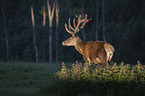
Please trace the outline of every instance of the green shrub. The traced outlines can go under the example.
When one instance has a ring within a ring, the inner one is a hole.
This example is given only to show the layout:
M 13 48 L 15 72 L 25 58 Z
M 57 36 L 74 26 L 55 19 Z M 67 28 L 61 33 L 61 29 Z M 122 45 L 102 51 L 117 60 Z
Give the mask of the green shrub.
M 106 67 L 108 66 L 103 67 L 99 66 L 93 67 L 88 67 L 85 63 L 84 65 L 78 62 L 77 62 L 73 64 L 72 65 L 70 69 L 66 68 L 65 64 L 63 63 L 62 62 L 62 67 L 61 71 L 57 72 L 57 76 L 58 76 L 60 80 L 82 80 L 80 81 L 84 80 L 101 82 L 133 82 L 131 81 L 136 82 L 143 82 L 141 83 L 145 82 L 145 66 L 143 65 L 142 65 L 138 60 L 137 65 L 132 66 L 129 64 L 124 64 L 123 62 L 119 65 L 118 66 L 115 62 L 113 65 Z

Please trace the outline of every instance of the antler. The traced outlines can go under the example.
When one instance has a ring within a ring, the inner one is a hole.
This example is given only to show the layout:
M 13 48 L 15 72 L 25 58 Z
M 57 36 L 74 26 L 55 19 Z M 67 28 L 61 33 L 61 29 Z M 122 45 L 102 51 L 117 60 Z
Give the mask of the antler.
M 71 26 L 71 24 L 70 24 L 70 17 L 68 21 L 69 29 L 67 28 L 67 24 L 65 23 L 65 28 L 67 32 L 73 35 L 75 35 L 76 33 L 79 32 L 85 25 L 87 22 L 89 22 L 89 20 L 91 20 L 91 19 L 87 19 L 87 14 L 85 14 L 85 19 L 83 19 L 81 20 L 81 15 L 78 17 L 78 23 L 77 23 L 77 26 L 75 22 L 75 18 L 73 19 L 73 25 L 74 25 L 74 28 Z M 79 27 L 81 23 L 82 23 L 82 24 L 80 28 Z M 68 30 L 71 29 L 72 31 Z M 83 22 L 83 23 L 82 22 Z

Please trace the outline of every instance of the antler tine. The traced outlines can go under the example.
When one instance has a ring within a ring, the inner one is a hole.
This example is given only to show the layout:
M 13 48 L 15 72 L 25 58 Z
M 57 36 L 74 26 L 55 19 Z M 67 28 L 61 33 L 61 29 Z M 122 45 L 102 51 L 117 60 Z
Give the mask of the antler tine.
M 76 30 L 71 26 L 70 22 L 70 18 L 69 18 L 68 23 L 69 25 L 69 29 L 72 29 L 74 31 Z
M 85 14 L 85 22 L 83 22 L 82 26 L 79 28 L 82 29 L 85 25 L 86 23 L 90 21 L 88 20 L 92 20 L 91 19 L 87 19 L 87 14 Z
M 78 17 L 78 23 L 77 26 L 74 24 L 75 27 L 75 30 L 74 33 L 79 32 L 79 28 L 78 28 L 80 26 L 80 24 L 85 21 L 85 19 L 81 20 L 81 15 Z M 75 23 L 75 22 L 74 23 Z
M 68 30 L 67 25 L 65 22 L 65 27 L 66 31 L 72 35 L 74 35 L 74 33 L 72 31 Z
M 73 22 L 73 24 L 76 29 L 75 19 L 74 17 Z

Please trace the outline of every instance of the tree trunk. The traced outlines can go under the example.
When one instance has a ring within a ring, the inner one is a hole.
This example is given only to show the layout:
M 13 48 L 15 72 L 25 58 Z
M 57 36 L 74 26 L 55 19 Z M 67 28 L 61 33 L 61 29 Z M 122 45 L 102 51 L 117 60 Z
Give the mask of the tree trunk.
M 49 3 L 49 0 L 47 0 L 48 13 L 49 19 L 49 63 L 52 63 L 52 30 L 53 20 L 54 14 L 55 2 L 53 3 L 53 7 L 51 12 L 51 7 Z
M 33 32 L 33 40 L 34 44 L 35 52 L 36 63 L 38 63 L 38 51 L 36 43 L 36 38 L 35 25 L 34 17 L 33 6 L 31 6 L 31 14 L 32 20 Z
M 4 9 L 2 7 L 2 12 L 4 20 L 4 25 L 5 29 L 4 27 L 5 31 L 5 35 L 6 45 L 6 52 L 7 62 L 9 62 L 9 51 L 8 40 L 7 29 L 6 25 L 7 27 L 6 22 L 6 18 Z
M 49 63 L 52 63 L 52 27 L 49 27 Z
M 46 58 L 45 51 L 45 26 L 44 28 L 43 35 L 42 39 L 43 37 L 43 60 L 45 63 Z
M 99 26 L 98 24 L 99 20 L 99 0 L 96 0 L 96 42 L 98 40 L 98 36 Z
M 58 27 L 56 27 L 56 62 L 58 62 L 58 57 L 59 59 L 58 52 Z
M 58 49 L 59 49 L 58 46 L 58 28 L 59 24 L 58 26 L 59 22 L 59 13 L 58 0 L 57 0 L 56 5 L 56 62 L 60 61 L 59 60 Z
M 85 10 L 84 6 L 85 7 L 86 0 L 81 0 L 82 4 L 82 15 L 84 19 Z M 82 31 L 83 35 L 83 41 L 85 41 L 86 40 L 85 31 L 83 27 Z
M 102 0 L 102 22 L 103 34 L 103 41 L 106 41 L 105 34 L 105 19 L 104 6 L 104 0 Z
M 42 36 L 43 40 L 43 60 L 45 63 L 46 58 L 45 53 L 45 36 L 46 28 L 45 30 L 46 23 L 46 19 L 45 6 L 45 0 L 44 1 L 44 5 L 43 8 L 44 6 L 43 19 L 43 30 L 44 28 L 43 34 L 43 38 Z

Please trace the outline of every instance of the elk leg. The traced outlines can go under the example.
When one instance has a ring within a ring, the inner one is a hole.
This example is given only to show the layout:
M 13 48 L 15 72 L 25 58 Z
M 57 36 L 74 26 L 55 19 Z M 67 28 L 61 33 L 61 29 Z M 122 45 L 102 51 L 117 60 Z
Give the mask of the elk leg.
M 107 66 L 109 66 L 109 64 L 107 60 L 107 57 L 105 55 L 101 54 L 102 55 L 98 55 L 100 56 L 98 57 L 102 64 L 102 65 Z
M 87 61 L 86 60 L 85 66 L 91 67 L 91 62 Z
M 100 60 L 103 66 L 104 65 L 105 66 L 109 66 L 109 63 L 105 60 Z
M 93 60 L 93 63 L 98 64 L 100 64 L 102 62 L 98 59 L 100 58 L 97 58 Z

